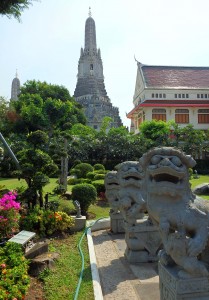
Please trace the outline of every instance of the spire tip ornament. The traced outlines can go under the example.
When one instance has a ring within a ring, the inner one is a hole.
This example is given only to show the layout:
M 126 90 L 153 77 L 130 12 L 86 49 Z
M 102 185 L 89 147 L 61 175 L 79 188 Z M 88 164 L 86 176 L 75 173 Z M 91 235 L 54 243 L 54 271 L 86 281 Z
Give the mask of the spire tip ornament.
M 93 16 L 92 15 L 91 11 L 91 7 L 89 7 L 89 17 Z

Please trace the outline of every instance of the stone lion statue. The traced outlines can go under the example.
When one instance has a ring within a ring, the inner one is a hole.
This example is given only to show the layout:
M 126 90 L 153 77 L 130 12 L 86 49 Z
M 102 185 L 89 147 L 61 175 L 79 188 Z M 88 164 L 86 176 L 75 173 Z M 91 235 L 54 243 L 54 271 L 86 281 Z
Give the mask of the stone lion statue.
M 208 238 L 208 221 L 207 214 L 198 208 L 194 203 L 194 196 L 191 190 L 189 179 L 189 174 L 188 169 L 194 167 L 196 163 L 194 159 L 190 156 L 186 155 L 178 149 L 166 147 L 155 148 L 146 153 L 141 157 L 140 162 L 145 174 L 142 194 L 146 192 L 146 204 L 149 215 L 154 224 L 158 224 L 161 235 L 164 249 L 161 253 L 161 262 L 168 263 L 172 261 L 182 268 L 178 276 L 183 277 L 200 275 L 204 276 L 208 275 L 208 271 L 204 264 L 198 258 L 206 246 Z
M 136 220 L 142 218 L 144 214 L 143 213 L 146 208 L 146 203 L 141 192 L 141 188 L 143 181 L 144 173 L 140 164 L 136 161 L 127 161 L 117 165 L 115 168 L 117 170 L 119 187 L 118 196 L 119 200 L 120 210 L 125 220 L 128 224 L 133 225 L 136 223 Z

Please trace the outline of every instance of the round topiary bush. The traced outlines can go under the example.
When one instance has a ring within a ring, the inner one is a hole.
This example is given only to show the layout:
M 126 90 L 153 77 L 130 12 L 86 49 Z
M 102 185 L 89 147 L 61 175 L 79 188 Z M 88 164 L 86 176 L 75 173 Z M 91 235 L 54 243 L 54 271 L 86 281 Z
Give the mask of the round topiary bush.
M 76 178 L 69 178 L 67 182 L 68 185 L 75 185 L 79 183 L 80 183 L 80 179 Z
M 76 177 L 76 178 L 80 178 L 81 177 L 81 173 L 79 169 L 73 168 L 70 170 L 70 175 L 72 175 Z
M 90 205 L 96 201 L 97 193 L 96 189 L 92 184 L 84 183 L 82 184 L 78 184 L 72 187 L 72 200 L 76 200 L 79 201 L 81 209 L 81 214 L 86 215 L 88 209 Z
M 94 166 L 94 170 L 105 170 L 105 169 L 104 165 L 97 163 L 99 164 L 95 164 Z
M 105 174 L 97 174 L 94 176 L 94 180 L 103 180 L 105 178 Z
M 94 174 L 106 174 L 108 172 L 105 170 L 94 170 Z
M 91 180 L 94 180 L 95 173 L 93 172 L 88 172 L 86 175 L 87 178 Z
M 81 181 L 78 183 L 91 183 L 91 180 L 87 178 L 80 178 L 79 180 Z
M 70 174 L 72 175 L 76 174 L 78 178 L 86 178 L 86 174 L 89 172 L 93 172 L 94 169 L 93 168 L 90 164 L 86 163 L 79 163 L 81 164 L 77 164 L 72 170 L 71 168 Z
M 95 180 L 97 181 L 92 181 L 92 185 L 96 188 L 97 192 L 97 194 L 98 196 L 101 192 L 105 192 L 105 188 L 104 181 L 100 180 Z

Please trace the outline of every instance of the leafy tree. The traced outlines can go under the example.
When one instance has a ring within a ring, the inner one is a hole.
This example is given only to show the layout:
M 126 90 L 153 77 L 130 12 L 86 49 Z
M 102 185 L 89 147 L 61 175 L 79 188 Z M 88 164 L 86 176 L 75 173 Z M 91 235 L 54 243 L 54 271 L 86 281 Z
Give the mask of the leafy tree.
M 5 15 L 9 18 L 13 17 L 20 21 L 21 13 L 31 5 L 34 0 L 1 0 L 0 3 L 0 13 L 1 15 Z
M 96 131 L 96 130 L 91 127 L 84 125 L 80 123 L 78 123 L 73 125 L 70 131 L 70 134 L 75 137 L 80 137 L 82 136 L 87 137 L 85 136 L 95 137 L 97 132 Z
M 27 138 L 27 139 L 29 143 L 33 144 L 35 150 L 38 147 L 36 146 L 40 146 L 44 144 L 48 143 L 49 138 L 47 134 L 44 132 L 39 130 L 29 134 Z
M 43 142 L 47 136 L 43 133 L 39 132 L 34 132 L 29 135 L 27 140 L 29 145 L 32 145 L 27 149 L 23 149 L 17 153 L 21 169 L 18 174 L 20 178 L 24 178 L 28 184 L 28 188 L 24 194 L 23 193 L 23 198 L 27 199 L 29 208 L 31 203 L 33 207 L 34 207 L 39 199 L 40 207 L 43 207 L 43 188 L 49 181 L 49 176 L 53 176 L 58 170 L 57 166 L 50 157 L 47 153 L 37 148 L 38 145 L 37 140 L 37 136 L 41 136 Z
M 100 132 L 101 132 L 105 133 L 108 129 L 110 125 L 113 120 L 111 117 L 106 116 L 106 117 L 103 118 L 102 123 L 100 130 Z
M 195 130 L 192 124 L 188 124 L 188 125 L 181 129 L 181 131 L 180 140 L 182 141 L 181 146 L 181 147 L 186 153 L 194 156 L 194 157 L 198 154 L 200 150 L 202 150 L 204 146 L 204 142 L 206 139 L 206 133 L 202 130 Z
M 164 145 L 167 143 L 167 139 L 169 134 L 170 134 L 170 124 L 169 122 L 165 122 L 161 120 L 157 121 L 158 120 L 154 120 L 150 121 L 144 121 L 140 126 L 140 132 L 143 137 L 147 139 L 149 139 L 153 141 L 153 146 Z
M 6 125 L 7 125 L 7 114 L 9 110 L 9 103 L 5 98 L 0 96 L 0 131 L 4 134 L 8 129 Z
M 14 122 L 14 130 L 23 132 L 28 133 L 32 131 L 40 130 L 48 132 L 49 136 L 53 135 L 54 131 L 59 130 L 57 131 L 69 130 L 74 124 L 78 123 L 85 124 L 86 119 L 81 109 L 81 107 L 70 95 L 68 91 L 65 87 L 56 85 L 48 84 L 46 82 L 42 82 L 33 80 L 31 81 L 27 81 L 21 89 L 18 101 L 13 101 L 12 106 L 19 117 L 17 121 Z

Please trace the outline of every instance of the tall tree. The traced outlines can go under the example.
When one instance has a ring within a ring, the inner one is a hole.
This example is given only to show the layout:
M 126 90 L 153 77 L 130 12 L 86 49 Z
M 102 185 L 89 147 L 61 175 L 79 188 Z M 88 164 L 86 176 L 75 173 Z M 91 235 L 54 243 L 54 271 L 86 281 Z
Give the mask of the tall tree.
M 32 203 L 33 208 L 39 199 L 40 206 L 43 207 L 43 188 L 49 181 L 49 176 L 52 176 L 57 173 L 58 169 L 56 165 L 48 154 L 39 148 L 42 143 L 47 143 L 48 137 L 46 133 L 41 131 L 37 131 L 29 134 L 27 138 L 28 145 L 28 149 L 23 149 L 17 153 L 19 160 L 21 168 L 18 172 L 19 177 L 25 179 L 27 183 L 28 187 L 24 195 L 28 202 L 28 206 Z
M 38 0 L 1 0 L 0 3 L 0 14 L 5 15 L 9 18 L 13 17 L 17 19 L 19 22 L 22 12 L 26 9 L 30 7 L 28 6 L 32 5 L 32 2 Z
M 69 130 L 74 124 L 79 123 L 85 124 L 86 119 L 83 113 L 80 105 L 70 96 L 69 92 L 66 88 L 62 86 L 54 85 L 43 82 L 33 80 L 31 81 L 27 81 L 21 89 L 18 101 L 13 101 L 12 104 L 16 113 L 19 117 L 17 121 L 13 123 L 16 131 L 24 131 L 29 134 L 32 131 L 41 130 L 49 133 L 50 137 L 55 130 Z

